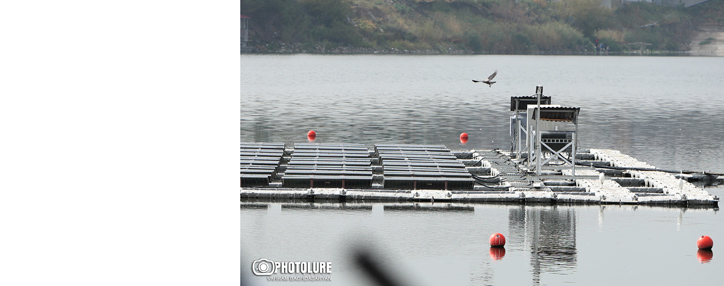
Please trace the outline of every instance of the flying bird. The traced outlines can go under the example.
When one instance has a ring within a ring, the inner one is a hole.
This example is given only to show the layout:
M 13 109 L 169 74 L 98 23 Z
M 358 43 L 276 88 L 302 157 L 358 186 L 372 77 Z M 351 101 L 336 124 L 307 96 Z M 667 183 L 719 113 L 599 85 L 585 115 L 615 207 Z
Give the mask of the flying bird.
M 492 74 L 485 80 L 480 81 L 476 80 L 471 80 L 475 83 L 481 82 L 489 85 L 489 87 L 492 87 L 492 84 L 497 83 L 494 81 L 492 81 L 493 79 L 497 74 L 497 70 Z

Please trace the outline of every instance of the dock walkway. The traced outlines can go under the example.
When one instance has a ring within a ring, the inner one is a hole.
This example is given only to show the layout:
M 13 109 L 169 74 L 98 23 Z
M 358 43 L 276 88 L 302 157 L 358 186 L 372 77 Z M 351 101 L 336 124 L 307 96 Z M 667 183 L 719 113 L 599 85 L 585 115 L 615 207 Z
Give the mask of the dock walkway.
M 592 149 L 577 153 L 575 175 L 570 167 L 548 165 L 539 176 L 527 168 L 525 158 L 515 159 L 508 153 L 497 150 L 472 150 L 452 151 L 443 145 L 403 145 L 377 144 L 369 147 L 361 144 L 326 144 L 300 143 L 289 146 L 279 143 L 241 143 L 241 200 L 267 199 L 276 200 L 292 199 L 354 201 L 443 201 L 460 203 L 485 202 L 576 204 L 633 204 L 718 207 L 718 197 L 712 195 L 688 181 L 699 177 L 658 171 L 655 167 L 614 150 Z

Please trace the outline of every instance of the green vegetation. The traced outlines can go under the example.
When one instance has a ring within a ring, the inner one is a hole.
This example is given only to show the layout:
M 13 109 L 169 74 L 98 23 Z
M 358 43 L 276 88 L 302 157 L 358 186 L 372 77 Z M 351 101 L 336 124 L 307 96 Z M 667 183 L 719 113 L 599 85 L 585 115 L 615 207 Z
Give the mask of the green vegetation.
M 254 23 L 251 27 L 251 33 L 252 37 L 263 43 L 267 43 L 268 50 L 273 51 L 282 48 L 275 43 L 284 43 L 293 44 L 302 43 L 306 47 L 337 45 L 358 46 L 363 46 L 367 45 L 361 38 L 357 29 L 349 24 L 347 20 L 352 11 L 350 1 L 306 0 L 302 1 L 290 0 L 247 0 L 242 2 L 242 12 L 253 16 Z
M 689 8 L 661 6 L 643 2 L 630 2 L 618 9 L 604 8 L 599 0 L 445 0 L 241 0 L 242 13 L 251 17 L 250 39 L 255 41 L 251 44 L 260 52 L 369 52 L 374 51 L 391 52 L 410 51 L 432 53 L 556 54 L 590 54 L 596 51 L 596 43 L 605 43 L 609 52 L 615 53 L 639 50 L 643 46 L 651 50 L 668 51 L 687 50 L 698 24 L 724 24 L 724 0 L 715 0 Z
M 724 0 L 714 0 L 704 3 L 688 8 L 687 10 L 692 16 L 692 22 L 696 25 L 702 25 L 717 26 L 721 27 L 724 26 Z
M 705 40 L 700 42 L 699 45 L 707 45 L 712 43 L 714 39 L 710 37 L 706 39 Z

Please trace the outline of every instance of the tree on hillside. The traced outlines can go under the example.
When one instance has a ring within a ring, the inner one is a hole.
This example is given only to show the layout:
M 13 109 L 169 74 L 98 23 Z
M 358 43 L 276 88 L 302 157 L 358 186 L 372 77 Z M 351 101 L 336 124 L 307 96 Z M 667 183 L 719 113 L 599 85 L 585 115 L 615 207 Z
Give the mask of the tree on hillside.
M 316 24 L 331 27 L 335 25 L 343 25 L 347 18 L 352 13 L 350 1 L 341 0 L 337 1 L 321 0 L 303 0 L 302 3 L 303 7 L 310 16 L 312 21 Z
M 263 41 L 280 41 L 290 43 L 306 43 L 312 46 L 326 42 L 331 42 L 343 45 L 358 46 L 363 45 L 360 34 L 347 19 L 352 13 L 350 0 L 243 0 L 241 4 L 242 13 L 252 17 L 254 23 L 251 27 L 253 38 Z
M 590 38 L 598 30 L 610 27 L 612 23 L 612 9 L 607 8 L 602 6 L 600 0 L 562 0 L 553 4 L 554 8 L 560 20 L 570 24 L 574 27 L 578 28 L 585 36 Z

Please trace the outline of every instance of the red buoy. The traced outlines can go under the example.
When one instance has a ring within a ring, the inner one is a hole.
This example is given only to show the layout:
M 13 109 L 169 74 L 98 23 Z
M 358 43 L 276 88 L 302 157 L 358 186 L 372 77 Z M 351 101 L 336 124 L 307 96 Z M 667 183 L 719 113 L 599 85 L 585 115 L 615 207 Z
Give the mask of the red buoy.
M 312 141 L 315 140 L 316 136 L 316 132 L 314 130 L 310 130 L 307 135 L 308 139 L 308 140 Z
M 709 236 L 703 235 L 697 240 L 697 247 L 700 249 L 711 249 L 713 246 L 713 241 Z
M 699 249 L 697 252 L 697 257 L 702 264 L 705 263 L 707 263 L 711 261 L 713 257 L 713 253 L 711 250 L 705 249 Z
M 505 238 L 502 234 L 498 233 L 493 233 L 495 234 L 492 234 L 489 240 L 491 247 L 503 247 L 505 244 Z
M 505 255 L 506 251 L 504 247 L 491 247 L 489 251 L 489 256 L 490 254 L 491 259 L 496 260 L 501 260 Z
M 466 144 L 468 140 L 468 134 L 466 133 L 462 133 L 460 136 L 460 141 L 462 144 Z

